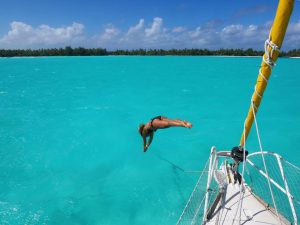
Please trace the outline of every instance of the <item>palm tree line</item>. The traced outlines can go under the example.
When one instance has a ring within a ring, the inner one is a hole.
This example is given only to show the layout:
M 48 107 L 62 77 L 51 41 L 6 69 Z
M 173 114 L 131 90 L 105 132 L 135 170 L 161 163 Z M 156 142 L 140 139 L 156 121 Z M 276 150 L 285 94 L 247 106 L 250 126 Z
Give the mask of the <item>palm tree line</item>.
M 167 50 L 161 49 L 146 49 L 124 50 L 119 49 L 117 50 L 110 51 L 103 48 L 85 48 L 81 47 L 75 48 L 68 46 L 64 48 L 35 49 L 0 49 L 0 57 L 8 57 L 43 56 L 105 56 L 112 55 L 145 56 L 166 56 L 170 55 L 179 56 L 261 56 L 265 53 L 260 50 L 253 50 L 252 48 L 246 49 L 221 49 L 217 50 L 199 49 L 194 48 L 190 49 L 171 49 Z M 300 49 L 294 49 L 286 52 L 280 52 L 281 57 L 300 57 Z

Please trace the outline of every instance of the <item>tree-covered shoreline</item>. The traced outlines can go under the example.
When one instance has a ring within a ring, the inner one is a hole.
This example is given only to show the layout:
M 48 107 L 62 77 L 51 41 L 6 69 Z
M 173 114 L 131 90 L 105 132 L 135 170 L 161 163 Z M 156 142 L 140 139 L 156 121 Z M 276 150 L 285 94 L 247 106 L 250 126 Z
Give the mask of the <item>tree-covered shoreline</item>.
M 68 46 L 64 48 L 39 49 L 35 50 L 29 49 L 0 49 L 0 57 L 25 57 L 32 56 L 30 57 L 43 56 L 100 56 L 117 55 L 156 56 L 166 56 L 170 55 L 179 56 L 262 56 L 264 52 L 251 49 L 221 49 L 217 50 L 199 49 L 172 49 L 168 50 L 160 49 L 147 49 L 125 50 L 118 50 L 110 51 L 103 48 L 85 48 L 81 47 L 75 48 Z M 281 57 L 300 57 L 300 49 L 296 49 L 285 52 L 283 51 L 279 53 Z

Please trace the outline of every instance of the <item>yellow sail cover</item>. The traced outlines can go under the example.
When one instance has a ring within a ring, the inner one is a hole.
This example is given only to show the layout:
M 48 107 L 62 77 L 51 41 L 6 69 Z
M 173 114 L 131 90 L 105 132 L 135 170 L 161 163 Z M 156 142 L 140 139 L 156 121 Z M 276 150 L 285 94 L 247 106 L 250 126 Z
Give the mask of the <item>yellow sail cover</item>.
M 278 6 L 275 18 L 271 29 L 269 38 L 265 44 L 265 51 L 259 72 L 256 85 L 255 90 L 252 96 L 251 104 L 249 110 L 248 115 L 245 121 L 245 128 L 242 134 L 241 141 L 240 139 L 240 145 L 244 147 L 244 143 L 247 138 L 251 128 L 254 118 L 252 104 L 254 109 L 255 115 L 257 112 L 260 104 L 269 78 L 272 72 L 272 68 L 278 57 L 279 53 L 279 49 L 281 48 L 282 44 L 292 11 L 293 10 L 294 0 L 280 0 Z

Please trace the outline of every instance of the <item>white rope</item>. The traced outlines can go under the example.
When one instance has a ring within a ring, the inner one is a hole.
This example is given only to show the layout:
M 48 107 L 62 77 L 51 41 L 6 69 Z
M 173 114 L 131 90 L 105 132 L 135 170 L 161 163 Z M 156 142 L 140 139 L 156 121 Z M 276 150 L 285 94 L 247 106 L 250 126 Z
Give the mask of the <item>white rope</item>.
M 265 54 L 263 57 L 263 61 L 270 67 L 271 71 L 276 64 L 273 60 L 273 56 L 274 52 L 275 51 L 279 52 L 279 48 L 276 44 L 272 42 L 271 34 L 270 30 L 269 37 L 265 42 L 264 48 L 265 50 Z M 267 168 L 264 156 L 265 155 L 261 154 L 264 166 L 265 171 L 267 176 L 268 183 L 272 199 L 276 213 L 280 223 L 281 225 L 281 221 L 278 212 L 273 192 L 270 181 L 270 179 Z M 256 105 L 254 103 L 253 98 L 252 96 L 251 106 L 253 114 L 255 124 L 256 128 L 257 136 L 260 148 L 261 153 L 264 153 L 263 152 L 262 145 L 259 132 L 258 126 L 256 118 L 256 113 L 258 109 Z M 262 73 L 260 68 L 259 73 L 259 74 L 266 82 L 268 81 L 264 75 Z M 255 85 L 255 92 L 260 98 L 262 97 L 257 91 Z M 245 144 L 245 139 L 244 142 Z M 243 165 L 244 167 L 244 162 Z
M 264 166 L 265 171 L 267 176 L 268 184 L 271 195 L 275 210 L 277 216 L 280 223 L 281 224 L 282 224 L 281 221 L 277 208 L 275 201 L 274 194 L 271 186 L 270 179 L 267 168 L 264 156 L 263 151 L 262 145 L 259 132 L 258 126 L 256 118 L 256 116 L 253 105 L 255 104 L 252 101 L 252 108 L 254 119 L 255 124 L 256 128 L 257 136 L 260 148 L 262 158 Z
M 273 57 L 274 51 L 275 51 L 279 52 L 279 48 L 276 44 L 272 42 L 271 37 L 271 30 L 269 36 L 269 38 L 265 41 L 264 50 L 265 48 L 265 53 L 262 59 L 270 68 L 272 71 L 272 68 L 276 65 L 274 61 L 273 62 Z M 246 154 L 245 156 L 246 146 L 246 120 L 244 123 L 244 133 L 243 140 L 244 138 L 243 153 L 243 159 L 242 176 L 240 188 L 240 196 L 236 213 L 235 214 L 235 218 L 236 216 L 238 211 L 242 206 L 243 197 L 244 191 L 243 193 L 244 181 L 245 166 L 246 160 L 245 161 Z M 258 107 L 255 105 L 253 100 L 254 94 L 253 95 L 251 101 L 251 106 L 253 113 L 255 123 L 256 127 L 257 135 L 260 147 L 261 152 L 263 151 L 257 124 L 256 117 L 256 112 L 258 111 Z M 273 193 L 270 182 L 270 177 L 269 177 L 265 161 L 263 154 L 262 155 L 265 170 L 267 175 L 269 187 L 276 212 L 277 215 L 280 222 L 281 224 L 281 222 L 277 209 Z M 259 77 L 260 75 L 267 84 L 268 80 L 262 72 L 260 67 L 259 72 Z M 254 93 L 260 98 L 262 98 L 262 94 L 261 94 L 256 90 L 257 86 L 255 85 L 254 89 Z M 241 221 L 241 210 L 240 210 L 238 220 L 240 225 Z
M 263 60 L 270 68 L 272 71 L 272 68 L 276 65 L 274 61 L 273 62 L 273 57 L 274 51 L 280 52 L 278 51 L 280 50 L 279 48 L 276 44 L 272 42 L 271 37 L 269 34 L 269 38 L 265 41 L 264 50 L 265 48 L 265 53 L 263 57 L 262 58 Z M 268 80 L 262 72 L 260 67 L 259 72 L 259 77 L 260 75 L 267 84 Z M 256 86 L 255 84 L 254 93 L 260 98 L 262 98 L 262 94 L 259 93 L 256 88 Z M 257 111 L 257 107 L 255 106 L 256 111 Z M 270 51 L 269 49 L 270 47 Z
M 254 90 L 257 96 L 261 98 L 262 98 L 262 95 L 260 94 L 259 93 L 256 89 L 256 84 Z
M 270 31 L 269 37 L 265 42 L 264 48 L 265 50 L 265 56 L 267 57 L 263 57 L 263 61 L 268 65 L 269 65 L 270 69 L 271 69 L 276 65 L 272 58 L 273 58 L 273 54 L 275 50 L 276 51 L 279 52 L 280 50 L 278 46 L 274 43 L 272 42 L 271 37 L 271 33 Z M 270 46 L 271 50 L 269 52 L 269 48 Z
M 269 36 L 269 38 L 265 41 L 264 50 L 265 48 L 265 53 L 263 57 L 262 58 L 265 63 L 269 66 L 271 70 L 276 65 L 274 61 L 273 60 L 273 55 L 274 51 L 275 51 L 279 52 L 280 50 L 278 46 L 274 43 L 272 42 L 271 37 L 271 30 Z M 262 72 L 260 67 L 259 72 L 259 77 L 260 75 L 267 84 L 268 80 Z M 254 108 L 256 113 L 258 111 L 258 107 L 254 104 L 253 103 L 254 94 L 253 93 L 251 101 L 252 107 L 253 108 Z M 264 96 L 258 92 L 256 88 L 258 87 L 255 84 L 254 91 L 254 92 L 259 98 L 261 98 Z M 245 129 L 244 131 L 244 138 L 245 136 Z M 269 50 L 270 47 L 270 52 Z M 244 142 L 245 144 L 245 139 Z
M 257 107 L 254 103 L 252 107 L 254 107 L 255 110 L 257 113 L 258 109 Z M 251 100 L 253 103 L 253 96 Z
M 260 68 L 259 73 L 259 74 L 267 83 L 268 81 L 268 80 L 262 73 Z

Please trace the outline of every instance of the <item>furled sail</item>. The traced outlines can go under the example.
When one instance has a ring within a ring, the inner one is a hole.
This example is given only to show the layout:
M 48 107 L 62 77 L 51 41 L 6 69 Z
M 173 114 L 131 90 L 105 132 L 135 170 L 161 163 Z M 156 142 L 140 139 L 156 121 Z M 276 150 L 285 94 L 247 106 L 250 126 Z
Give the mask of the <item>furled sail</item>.
M 270 33 L 269 37 L 265 43 L 265 51 L 259 72 L 254 92 L 252 96 L 251 103 L 248 114 L 244 124 L 244 130 L 240 141 L 240 145 L 244 146 L 245 141 L 247 138 L 251 128 L 254 119 L 253 110 L 254 107 L 254 113 L 256 114 L 262 99 L 267 83 L 272 71 L 272 67 L 274 66 L 279 54 L 279 50 L 281 47 L 293 8 L 294 0 L 280 0 L 278 6 L 275 18 Z

